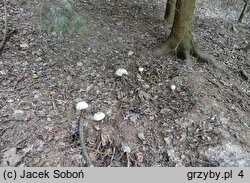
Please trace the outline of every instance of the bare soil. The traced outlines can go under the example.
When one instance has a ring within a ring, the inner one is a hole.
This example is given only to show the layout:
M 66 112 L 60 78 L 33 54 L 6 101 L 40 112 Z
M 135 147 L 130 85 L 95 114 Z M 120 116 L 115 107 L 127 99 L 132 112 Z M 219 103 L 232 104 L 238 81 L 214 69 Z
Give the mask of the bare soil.
M 200 49 L 216 62 L 217 66 L 200 63 L 194 59 L 189 64 L 173 55 L 168 54 L 161 56 L 155 55 L 154 50 L 166 41 L 171 29 L 163 19 L 165 3 L 163 0 L 142 0 L 134 1 L 96 0 L 76 1 L 78 10 L 86 21 L 86 27 L 82 33 L 65 36 L 50 34 L 40 28 L 39 12 L 44 2 L 27 0 L 28 1 L 12 1 L 8 2 L 9 26 L 18 30 L 8 40 L 0 57 L 0 159 L 3 166 L 85 166 L 85 162 L 81 155 L 78 131 L 79 112 L 75 108 L 77 101 L 85 101 L 90 105 L 85 114 L 85 127 L 84 131 L 89 155 L 95 166 L 105 167 L 110 166 L 117 167 L 126 166 L 145 167 L 158 166 L 162 167 L 177 166 L 250 166 L 250 61 L 249 52 L 241 50 L 250 41 L 250 28 L 248 23 L 239 24 L 232 20 L 204 13 L 217 6 L 199 1 L 194 22 L 194 37 Z M 100 122 L 93 121 L 92 116 L 99 111 L 104 112 L 107 116 Z M 0 31 L 4 29 L 4 19 L 3 2 L 0 6 Z M 118 76 L 114 73 L 119 67 L 128 70 L 128 75 Z M 176 89 L 172 90 L 170 85 L 175 85 Z M 144 69 L 141 73 L 139 67 Z

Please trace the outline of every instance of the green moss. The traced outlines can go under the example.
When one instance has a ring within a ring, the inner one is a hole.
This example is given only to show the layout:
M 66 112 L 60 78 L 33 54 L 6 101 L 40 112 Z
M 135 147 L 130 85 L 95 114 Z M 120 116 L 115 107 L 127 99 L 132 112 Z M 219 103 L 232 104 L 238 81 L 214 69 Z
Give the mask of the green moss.
M 42 7 L 41 15 L 42 27 L 43 27 L 49 32 L 47 33 L 55 32 L 61 34 L 71 34 L 77 32 L 79 32 L 83 30 L 85 25 L 84 19 L 75 11 L 74 5 L 74 1 L 72 0 L 55 0 L 57 1 L 52 1 Z

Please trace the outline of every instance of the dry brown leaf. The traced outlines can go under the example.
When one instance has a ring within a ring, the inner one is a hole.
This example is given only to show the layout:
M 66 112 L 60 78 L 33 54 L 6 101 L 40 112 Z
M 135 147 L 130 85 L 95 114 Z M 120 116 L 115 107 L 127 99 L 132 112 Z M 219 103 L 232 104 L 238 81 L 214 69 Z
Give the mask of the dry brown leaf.
M 76 77 L 77 75 L 77 74 L 76 70 L 72 69 L 69 70 L 69 75 L 73 77 Z
M 142 163 L 143 161 L 143 157 L 144 159 L 143 154 L 142 152 L 137 152 L 136 154 L 136 158 L 138 162 L 138 163 Z

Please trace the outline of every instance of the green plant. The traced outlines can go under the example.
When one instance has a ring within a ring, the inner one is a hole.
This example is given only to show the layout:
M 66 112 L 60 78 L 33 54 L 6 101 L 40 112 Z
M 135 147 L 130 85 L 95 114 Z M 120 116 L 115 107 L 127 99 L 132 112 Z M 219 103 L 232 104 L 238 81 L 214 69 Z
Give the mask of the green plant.
M 73 0 L 57 0 L 53 1 L 50 1 L 43 6 L 41 12 L 41 19 L 42 27 L 43 27 L 49 32 L 47 33 L 55 32 L 61 34 L 71 34 L 75 32 L 79 32 L 83 30 L 85 23 L 83 18 L 75 11 L 74 2 Z

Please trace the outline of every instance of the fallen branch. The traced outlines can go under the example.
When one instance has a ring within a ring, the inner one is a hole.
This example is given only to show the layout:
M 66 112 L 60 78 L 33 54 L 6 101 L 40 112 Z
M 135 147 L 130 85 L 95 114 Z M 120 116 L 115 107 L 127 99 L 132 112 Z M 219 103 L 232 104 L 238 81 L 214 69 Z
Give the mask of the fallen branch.
M 245 0 L 245 4 L 243 8 L 239 18 L 238 21 L 239 22 L 241 23 L 244 17 L 245 11 L 247 7 L 249 0 Z
M 92 164 L 88 154 L 87 152 L 86 141 L 85 143 L 85 138 L 83 130 L 84 126 L 83 116 L 83 112 L 81 110 L 81 113 L 79 123 L 79 133 L 80 143 L 82 154 L 83 157 L 86 162 L 87 166 L 89 167 L 93 167 L 93 164 Z

